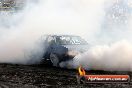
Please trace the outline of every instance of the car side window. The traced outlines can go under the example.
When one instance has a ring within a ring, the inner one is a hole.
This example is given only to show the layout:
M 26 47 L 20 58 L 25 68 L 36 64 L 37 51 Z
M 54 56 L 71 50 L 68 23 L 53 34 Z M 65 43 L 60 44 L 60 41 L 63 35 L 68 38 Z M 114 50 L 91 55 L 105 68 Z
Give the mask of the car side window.
M 55 44 L 55 38 L 51 36 L 49 36 L 47 42 L 49 43 L 47 44 L 53 45 L 51 44 Z

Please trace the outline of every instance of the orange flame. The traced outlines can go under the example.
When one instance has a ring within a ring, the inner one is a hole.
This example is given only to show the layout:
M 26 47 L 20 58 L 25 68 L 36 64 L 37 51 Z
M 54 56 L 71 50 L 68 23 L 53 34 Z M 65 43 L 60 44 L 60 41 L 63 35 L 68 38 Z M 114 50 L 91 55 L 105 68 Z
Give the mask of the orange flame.
M 86 74 L 84 69 L 80 66 L 79 65 L 78 72 L 79 70 L 79 75 L 82 76 L 84 76 Z

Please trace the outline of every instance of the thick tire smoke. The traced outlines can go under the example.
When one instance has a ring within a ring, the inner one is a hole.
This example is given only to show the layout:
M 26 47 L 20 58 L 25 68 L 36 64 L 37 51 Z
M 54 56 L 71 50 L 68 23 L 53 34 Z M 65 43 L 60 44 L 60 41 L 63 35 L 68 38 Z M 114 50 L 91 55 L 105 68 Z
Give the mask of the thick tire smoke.
M 131 55 L 132 49 L 132 44 L 124 40 L 124 41 L 117 42 L 110 45 L 102 45 L 102 46 L 100 45 L 92 47 L 86 52 L 77 56 L 72 60 L 67 62 L 64 62 L 59 65 L 62 67 L 66 67 L 67 65 L 67 68 L 76 68 L 80 66 L 80 65 L 84 67 L 85 69 L 90 70 L 97 70 L 114 71 L 132 71 L 132 63 L 131 65 L 132 59 L 132 53 Z
M 25 0 L 24 3 L 25 3 L 23 9 L 19 10 L 20 11 L 15 11 L 15 9 L 11 11 L 1 11 L 0 14 L 0 42 L 1 40 L 0 47 L 0 62 L 3 63 L 20 63 L 24 64 L 31 63 L 35 61 L 40 60 L 44 51 L 44 43 L 42 46 L 39 44 L 37 42 L 40 37 L 45 34 L 69 34 L 82 35 L 86 35 L 87 32 L 90 37 L 100 26 L 101 25 L 97 22 L 101 20 L 102 10 L 102 0 L 98 1 L 93 0 L 93 1 L 88 0 L 90 1 L 83 0 L 85 1 L 79 0 L 55 0 L 57 1 L 51 0 L 38 0 L 37 2 L 34 0 Z M 81 31 L 83 30 L 84 32 Z
M 87 69 L 106 70 L 127 70 L 131 71 L 131 53 L 132 49 L 131 40 L 131 20 L 128 18 L 131 18 L 131 5 L 127 4 L 129 0 L 123 1 L 125 0 L 107 0 L 109 1 L 101 0 L 43 0 L 39 0 L 36 3 L 35 0 L 27 0 L 25 5 L 23 9 L 17 12 L 16 11 L 12 12 L 0 12 L 0 42 L 1 40 L 0 47 L 0 62 L 3 63 L 20 63 L 25 64 L 29 63 L 38 62 L 41 58 L 43 54 L 44 50 L 44 44 L 37 42 L 40 37 L 45 34 L 73 34 L 82 36 L 86 39 L 91 43 L 92 42 L 95 46 L 91 47 L 87 52 L 81 55 L 76 56 L 72 61 L 68 62 L 61 63 L 61 66 L 65 64 L 70 65 L 74 68 L 81 64 Z M 103 44 L 102 46 L 98 46 L 98 44 Z M 123 39 L 127 40 L 124 42 L 122 42 Z M 120 40 L 121 42 L 116 42 Z M 109 42 L 111 45 L 109 46 Z

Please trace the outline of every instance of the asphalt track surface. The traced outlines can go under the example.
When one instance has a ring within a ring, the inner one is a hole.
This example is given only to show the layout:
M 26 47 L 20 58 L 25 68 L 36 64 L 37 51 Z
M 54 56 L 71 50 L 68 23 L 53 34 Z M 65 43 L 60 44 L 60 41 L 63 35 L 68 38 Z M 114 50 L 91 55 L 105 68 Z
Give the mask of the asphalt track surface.
M 76 76 L 78 72 L 77 70 L 73 69 L 69 69 L 59 68 L 47 65 L 26 65 L 8 64 L 0 64 L 0 88 L 132 88 L 132 83 L 128 83 L 124 84 L 120 83 L 111 83 L 103 84 L 105 83 L 99 84 L 100 83 L 92 84 L 78 84 L 77 81 Z M 129 74 L 131 77 L 132 73 L 132 72 L 122 72 L 98 71 L 93 70 L 85 72 L 88 74 Z

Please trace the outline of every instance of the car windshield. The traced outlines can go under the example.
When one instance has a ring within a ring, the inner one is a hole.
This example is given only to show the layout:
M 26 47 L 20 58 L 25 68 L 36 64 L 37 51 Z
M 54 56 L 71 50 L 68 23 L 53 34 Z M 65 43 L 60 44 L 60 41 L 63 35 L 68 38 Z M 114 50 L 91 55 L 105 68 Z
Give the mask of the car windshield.
M 57 42 L 58 43 L 62 45 L 79 45 L 86 44 L 88 43 L 79 36 L 60 36 L 56 38 Z

